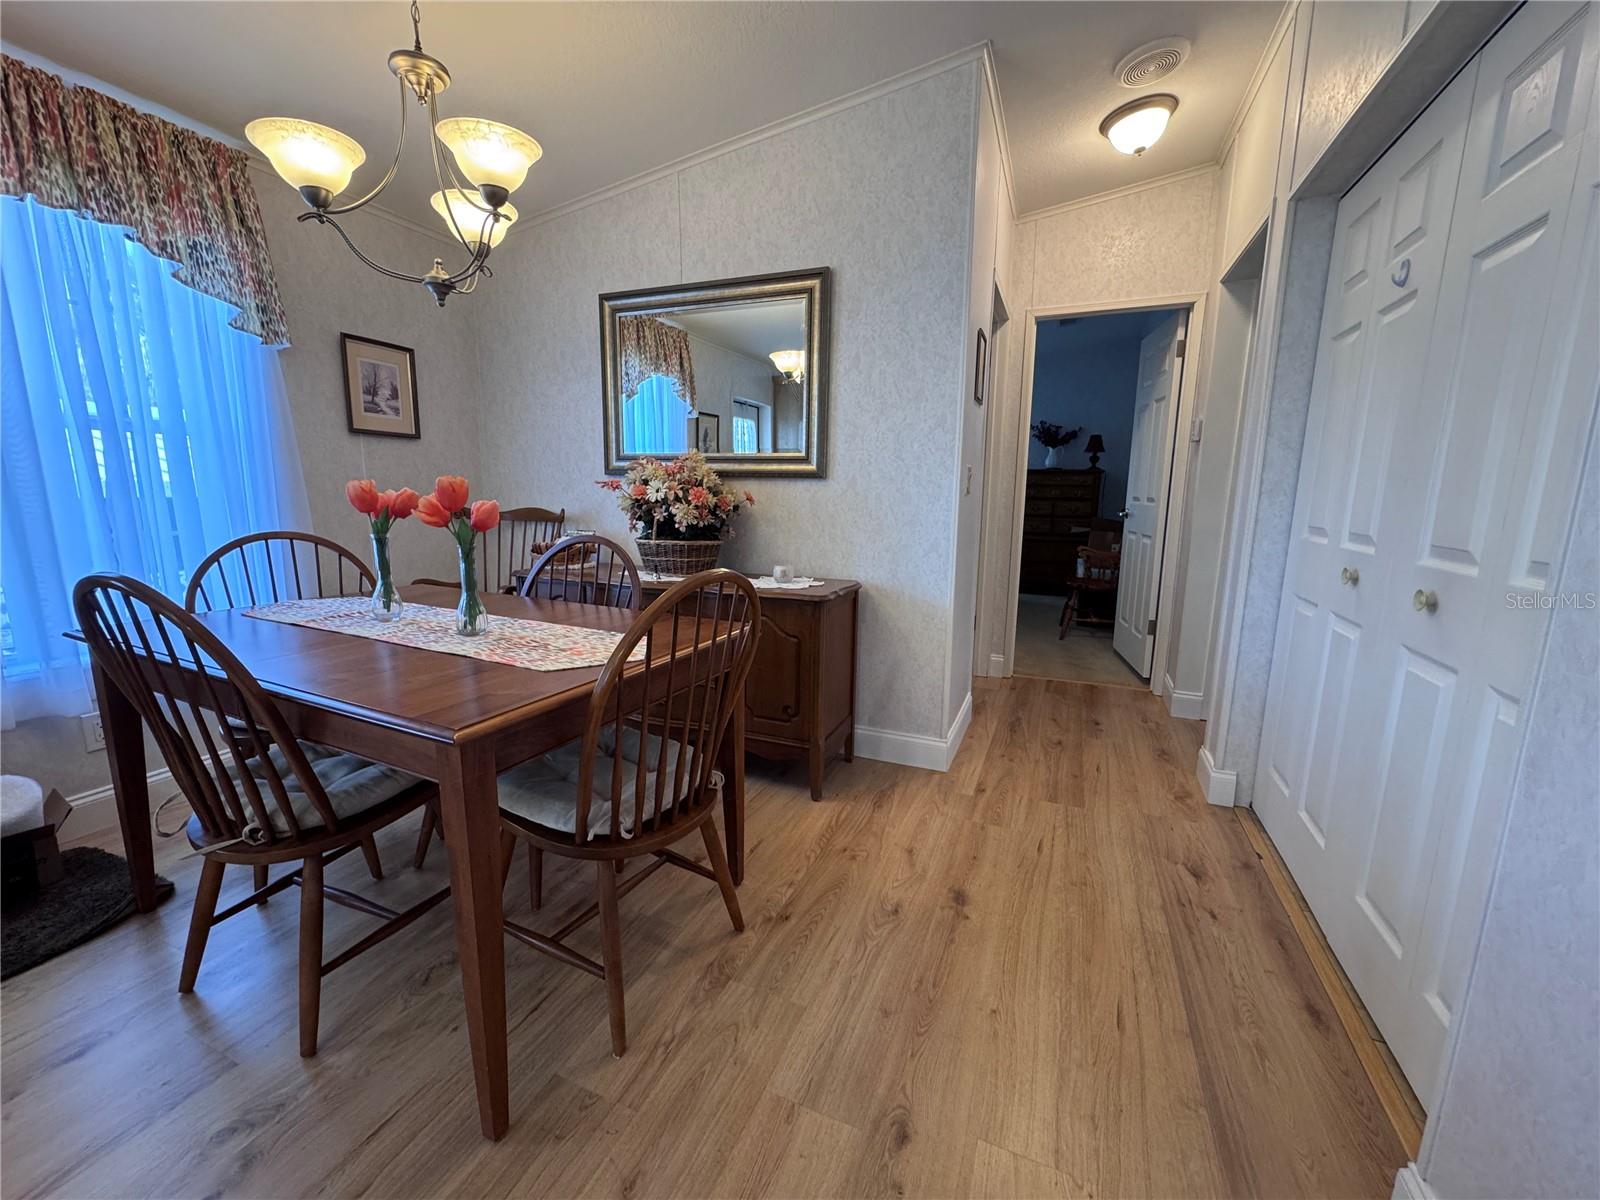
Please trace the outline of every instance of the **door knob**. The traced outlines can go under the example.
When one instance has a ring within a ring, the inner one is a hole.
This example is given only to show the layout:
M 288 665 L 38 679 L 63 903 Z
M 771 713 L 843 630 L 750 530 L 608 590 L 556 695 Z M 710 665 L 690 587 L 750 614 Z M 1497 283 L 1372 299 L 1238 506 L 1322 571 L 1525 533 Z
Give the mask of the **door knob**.
M 1438 608 L 1438 599 L 1436 593 L 1431 590 L 1418 589 L 1413 596 L 1413 606 L 1416 611 L 1432 613 L 1436 612 Z
M 1343 567 L 1340 574 L 1341 581 L 1344 585 L 1353 587 L 1359 584 L 1360 575 L 1359 568 Z
M 1130 510 L 1124 509 L 1119 511 L 1118 517 L 1125 520 L 1130 517 Z

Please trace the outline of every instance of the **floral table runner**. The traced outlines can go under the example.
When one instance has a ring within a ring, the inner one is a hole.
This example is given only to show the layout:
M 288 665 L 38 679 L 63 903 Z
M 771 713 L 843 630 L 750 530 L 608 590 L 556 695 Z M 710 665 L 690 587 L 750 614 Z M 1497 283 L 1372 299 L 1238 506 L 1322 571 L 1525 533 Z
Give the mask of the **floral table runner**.
M 356 596 L 288 601 L 245 609 L 245 616 L 320 629 L 534 670 L 551 671 L 604 666 L 623 635 L 618 632 L 493 615 L 485 633 L 466 638 L 455 631 L 455 610 L 407 602 L 400 620 L 390 622 L 380 621 L 371 616 L 369 598 Z M 630 657 L 639 658 L 645 652 L 642 642 Z

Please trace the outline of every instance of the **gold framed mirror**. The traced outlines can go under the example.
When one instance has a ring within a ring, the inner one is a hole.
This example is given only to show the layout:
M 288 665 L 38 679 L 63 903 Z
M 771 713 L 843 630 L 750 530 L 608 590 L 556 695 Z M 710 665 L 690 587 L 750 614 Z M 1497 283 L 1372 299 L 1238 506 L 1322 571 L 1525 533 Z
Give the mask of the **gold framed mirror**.
M 728 476 L 823 476 L 829 370 L 830 268 L 825 268 L 606 294 L 599 296 L 606 473 L 620 474 L 639 457 L 669 457 L 699 448 L 718 472 Z

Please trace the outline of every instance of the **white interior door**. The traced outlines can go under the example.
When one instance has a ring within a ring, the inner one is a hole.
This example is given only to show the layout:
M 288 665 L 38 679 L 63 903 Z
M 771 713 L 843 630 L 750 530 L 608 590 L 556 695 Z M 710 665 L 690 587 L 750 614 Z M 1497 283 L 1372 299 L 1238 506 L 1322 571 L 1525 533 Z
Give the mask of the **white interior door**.
M 1548 600 L 1576 493 L 1579 452 L 1595 405 L 1594 241 L 1585 212 L 1569 220 L 1596 70 L 1595 24 L 1573 5 L 1532 5 L 1483 51 L 1423 391 L 1400 412 L 1396 438 L 1405 460 L 1393 477 L 1396 548 L 1401 554 L 1380 602 L 1393 623 L 1379 666 L 1381 739 L 1373 745 L 1373 785 L 1335 841 L 1335 853 L 1353 865 L 1339 954 L 1418 1093 L 1432 1097 L 1450 1023 L 1466 982 L 1522 732 L 1524 706 L 1547 623 Z M 1563 432 L 1576 444 L 1555 451 Z
M 1528 694 L 1600 381 L 1596 358 L 1596 150 L 1583 144 L 1596 71 L 1595 26 L 1579 4 L 1527 5 L 1342 203 L 1306 448 L 1257 791 L 1258 808 L 1347 972 L 1420 1097 L 1431 1099 L 1481 920 Z M 1384 247 L 1360 263 L 1364 224 Z M 1364 305 L 1348 297 L 1375 288 Z M 1338 582 L 1348 566 L 1360 579 Z
M 1475 65 L 1462 73 L 1342 201 L 1338 214 L 1283 597 L 1254 802 L 1265 827 L 1319 916 L 1345 889 L 1352 865 L 1336 852 L 1329 831 L 1350 821 L 1354 797 L 1367 786 L 1364 747 L 1378 735 L 1369 719 L 1380 687 L 1377 664 L 1381 599 L 1395 562 L 1391 467 L 1396 413 L 1421 389 L 1475 78 Z
M 1151 675 L 1165 516 L 1182 361 L 1180 352 L 1187 316 L 1178 312 L 1144 337 L 1141 345 L 1128 474 L 1113 644 L 1115 650 L 1145 679 Z

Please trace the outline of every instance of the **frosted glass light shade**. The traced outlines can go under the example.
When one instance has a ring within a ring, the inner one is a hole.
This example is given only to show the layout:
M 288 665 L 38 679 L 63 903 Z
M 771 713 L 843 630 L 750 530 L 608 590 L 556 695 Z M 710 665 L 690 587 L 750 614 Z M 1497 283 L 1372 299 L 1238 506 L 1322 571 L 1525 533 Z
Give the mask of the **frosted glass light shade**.
M 325 189 L 331 199 L 347 186 L 355 169 L 365 161 L 365 152 L 357 142 L 333 128 L 297 118 L 267 117 L 251 121 L 245 128 L 246 138 L 264 153 L 278 174 L 296 189 L 309 187 Z
M 1157 95 L 1143 98 L 1117 109 L 1102 122 L 1100 130 L 1116 150 L 1124 154 L 1136 156 L 1141 155 L 1158 141 L 1163 134 L 1177 105 L 1176 97 L 1168 95 Z
M 517 209 L 508 203 L 498 209 L 499 219 L 493 221 L 481 202 L 456 187 L 432 194 L 431 205 L 445 222 L 453 238 L 456 234 L 457 227 L 470 246 L 475 248 L 481 243 L 485 226 L 489 225 L 488 240 L 491 249 L 499 245 L 511 225 L 518 218 Z
M 777 370 L 788 379 L 799 379 L 803 377 L 805 368 L 805 351 L 797 349 L 785 349 L 772 352 L 769 356 Z
M 533 137 L 513 127 L 485 119 L 470 117 L 454 117 L 439 121 L 435 127 L 436 136 L 451 150 L 464 176 L 475 185 L 498 187 L 512 192 L 524 182 L 529 169 L 542 155 L 542 147 Z

